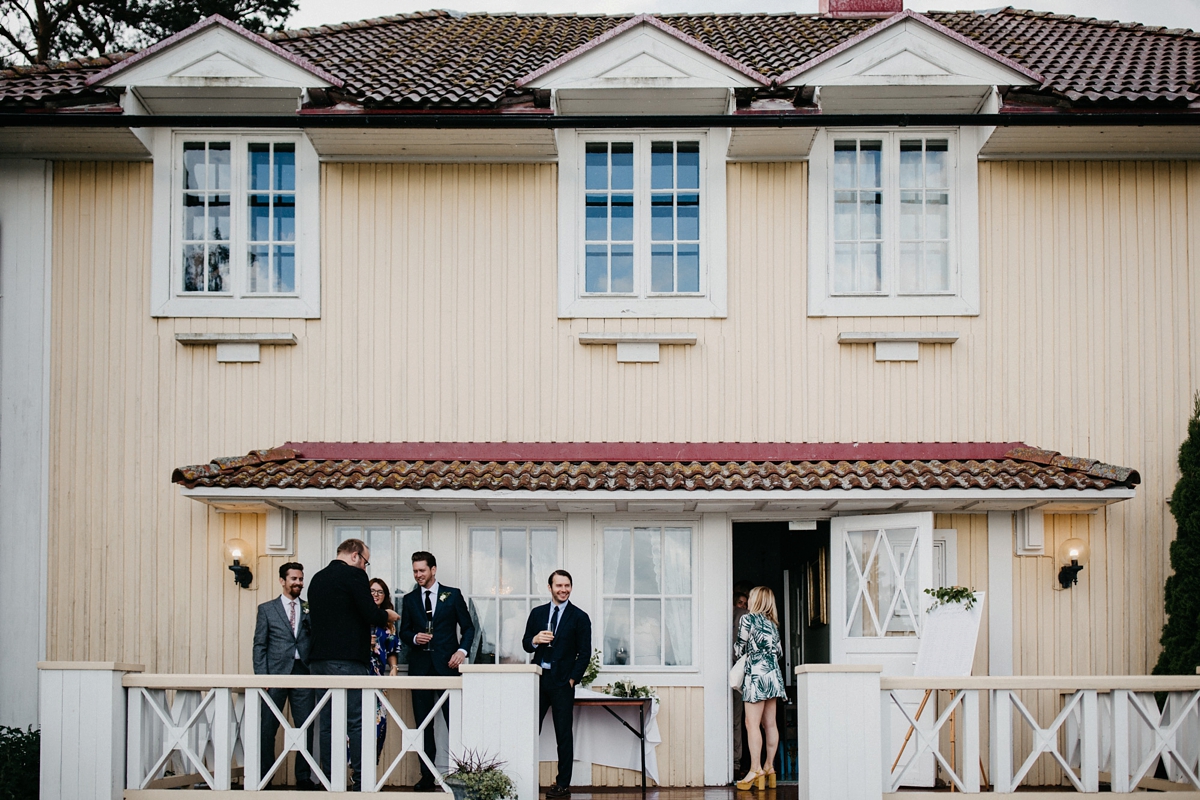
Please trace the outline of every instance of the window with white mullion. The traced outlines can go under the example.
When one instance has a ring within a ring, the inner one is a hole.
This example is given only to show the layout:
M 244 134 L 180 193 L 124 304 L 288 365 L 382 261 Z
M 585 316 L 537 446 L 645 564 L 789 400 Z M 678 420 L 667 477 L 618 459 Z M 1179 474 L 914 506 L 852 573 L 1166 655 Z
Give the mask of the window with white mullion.
M 948 141 L 944 139 L 900 139 L 899 144 L 899 230 L 898 293 L 903 294 L 945 293 L 951 290 L 950 257 L 951 206 L 950 202 Z
M 294 143 L 253 142 L 248 144 L 248 183 L 246 201 L 249 221 L 247 259 L 247 292 L 252 294 L 291 293 L 295 291 L 296 191 L 296 147 Z
M 182 282 L 184 292 L 230 293 L 232 289 L 230 282 L 231 198 L 234 168 L 231 141 L 184 141 L 182 148 Z
M 588 142 L 585 146 L 585 292 L 595 294 L 632 294 L 634 290 L 634 142 L 614 141 L 610 142 Z
M 831 283 L 835 294 L 877 294 L 883 290 L 883 223 L 883 141 L 879 139 L 839 139 L 834 143 L 833 190 L 834 219 L 833 230 L 833 258 L 831 264 Z
M 602 651 L 604 664 L 618 666 L 689 666 L 693 664 L 693 634 L 692 529 L 688 527 L 633 526 L 604 528 L 603 535 Z
M 650 183 L 651 293 L 658 294 L 697 293 L 700 289 L 700 149 L 698 141 L 650 141 Z
M 557 527 L 506 525 L 474 525 L 467 530 L 470 574 L 468 597 L 479 622 L 477 663 L 527 663 L 529 657 L 521 643 L 528 614 L 533 607 L 549 601 L 548 581 L 550 573 L 559 566 L 559 533 Z

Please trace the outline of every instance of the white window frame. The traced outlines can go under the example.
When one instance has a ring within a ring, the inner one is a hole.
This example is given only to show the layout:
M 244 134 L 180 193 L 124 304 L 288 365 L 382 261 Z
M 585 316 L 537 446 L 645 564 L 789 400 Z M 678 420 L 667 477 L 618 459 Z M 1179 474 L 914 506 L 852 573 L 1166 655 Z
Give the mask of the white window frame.
M 594 525 L 596 607 L 597 611 L 593 618 L 593 650 L 600 650 L 603 654 L 605 629 L 604 603 L 606 598 L 604 587 L 604 533 L 607 528 L 629 528 L 631 532 L 635 528 L 645 527 L 672 528 L 691 528 L 692 585 L 691 590 L 691 636 L 692 642 L 691 665 L 613 665 L 601 663 L 601 673 L 608 675 L 659 673 L 697 673 L 701 672 L 700 625 L 700 552 L 701 520 L 691 517 L 673 519 L 649 518 L 596 517 Z M 637 594 L 631 591 L 628 597 L 633 598 Z
M 533 529 L 555 529 L 557 534 L 557 556 L 555 569 L 564 569 L 566 544 L 565 523 L 559 516 L 542 519 L 518 517 L 499 518 L 487 516 L 461 515 L 459 521 L 458 536 L 459 540 L 460 588 L 468 604 L 477 597 L 484 597 L 474 593 L 471 554 L 471 534 L 474 529 L 493 528 L 498 532 L 505 527 Z M 542 605 L 533 594 L 526 596 L 530 598 L 529 609 Z M 531 575 L 531 587 L 540 586 L 541 576 Z M 481 629 L 476 636 L 482 636 L 485 622 L 480 616 Z M 526 664 L 532 658 L 532 654 L 524 653 Z M 546 603 L 551 599 L 547 589 Z M 494 599 L 500 601 L 501 595 L 497 594 Z M 497 651 L 497 664 L 499 655 Z
M 335 558 L 338 542 L 336 532 L 339 527 L 380 528 L 385 527 L 419 529 L 421 537 L 421 550 L 427 550 L 429 546 L 429 522 L 428 518 L 390 516 L 368 517 L 329 516 L 324 519 L 322 539 L 321 543 L 323 559 L 320 566 L 308 573 L 309 578 L 324 565 Z M 400 603 L 405 593 L 400 591 L 400 578 L 396 577 L 389 584 L 397 614 L 400 610 Z M 398 552 L 392 555 L 396 561 L 398 573 L 402 573 L 401 567 L 410 555 Z M 374 572 L 378 562 L 374 558 L 377 553 L 372 553 L 373 563 L 367 570 L 369 577 L 376 577 Z M 414 583 L 410 574 L 402 578 L 409 583 Z
M 726 154 L 730 129 L 716 128 L 691 130 L 662 130 L 640 129 L 588 131 L 556 130 L 558 153 L 558 238 L 559 318 L 722 318 L 727 316 Z M 643 208 L 641 197 L 648 197 L 649 167 L 649 157 L 638 155 L 643 151 L 648 154 L 650 140 L 696 140 L 700 142 L 701 195 L 700 224 L 701 235 L 700 292 L 693 294 L 652 294 L 650 289 L 648 208 Z M 584 292 L 585 190 L 583 175 L 586 142 L 644 141 L 644 146 L 635 145 L 635 232 L 634 293 L 630 295 L 590 295 Z
M 978 154 L 983 137 L 978 127 L 948 128 L 884 128 L 820 129 L 815 137 L 809 158 L 809 187 L 808 316 L 971 316 L 980 314 L 979 247 Z M 883 268 L 885 293 L 874 295 L 835 295 L 832 291 L 833 205 L 832 167 L 835 139 L 884 139 L 883 190 L 895 196 L 898 183 L 898 159 L 890 157 L 896 148 L 888 146 L 902 138 L 943 139 L 949 140 L 951 240 L 950 245 L 951 293 L 900 295 L 896 290 L 898 247 L 897 213 L 889 213 L 889 207 L 898 207 L 898 197 L 889 205 L 885 199 Z
M 295 318 L 310 319 L 320 318 L 320 166 L 316 151 L 303 133 L 283 130 L 153 129 L 150 133 L 154 165 L 151 295 L 151 316 L 162 317 Z M 285 294 L 250 294 L 246 292 L 247 273 L 245 266 L 246 231 L 245 204 L 238 201 L 245 196 L 246 144 L 250 142 L 296 143 L 296 292 Z M 184 292 L 182 268 L 182 145 L 185 140 L 233 141 L 231 203 L 231 293 Z

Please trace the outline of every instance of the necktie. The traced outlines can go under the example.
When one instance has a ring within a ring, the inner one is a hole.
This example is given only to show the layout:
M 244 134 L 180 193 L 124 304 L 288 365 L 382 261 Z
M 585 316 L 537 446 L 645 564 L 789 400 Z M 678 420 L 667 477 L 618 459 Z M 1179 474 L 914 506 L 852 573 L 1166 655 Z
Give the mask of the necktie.
M 554 606 L 550 621 L 550 631 L 556 633 L 557 628 L 559 616 L 559 606 Z
M 433 610 L 431 600 L 431 590 L 426 589 L 424 593 L 425 594 L 424 601 L 424 606 L 427 618 L 431 620 L 433 616 Z
M 289 621 L 294 635 L 295 633 L 296 624 L 295 605 L 295 600 L 291 600 L 289 603 Z

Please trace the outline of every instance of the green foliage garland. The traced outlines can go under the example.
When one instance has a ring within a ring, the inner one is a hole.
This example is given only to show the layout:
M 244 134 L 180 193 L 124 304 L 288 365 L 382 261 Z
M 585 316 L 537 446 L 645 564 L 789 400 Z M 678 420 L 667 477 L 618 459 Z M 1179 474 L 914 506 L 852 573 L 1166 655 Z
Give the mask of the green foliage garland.
M 651 687 L 637 685 L 629 677 L 624 677 L 613 682 L 610 688 L 609 694 L 618 697 L 638 698 L 657 697 L 656 693 Z
M 601 660 L 602 654 L 600 650 L 596 649 L 593 653 L 580 683 L 583 687 L 588 687 L 592 685 L 598 677 L 601 666 Z
M 936 602 L 927 610 L 932 610 L 942 605 L 947 605 L 951 603 L 964 603 L 968 610 L 972 608 L 977 600 L 974 591 L 966 587 L 957 586 L 953 587 L 941 587 L 933 589 L 927 588 L 924 593 L 931 596 Z
M 1178 460 L 1180 476 L 1170 499 L 1170 510 L 1176 521 L 1176 537 L 1170 546 L 1170 559 L 1173 572 L 1165 581 L 1165 610 L 1167 617 L 1160 640 L 1163 649 L 1153 672 L 1162 675 L 1193 675 L 1200 662 L 1200 393 L 1196 394 L 1192 416 L 1188 423 L 1188 436 L 1180 446 Z
M 35 800 L 39 795 L 40 732 L 31 727 L 25 731 L 0 725 L 0 800 Z

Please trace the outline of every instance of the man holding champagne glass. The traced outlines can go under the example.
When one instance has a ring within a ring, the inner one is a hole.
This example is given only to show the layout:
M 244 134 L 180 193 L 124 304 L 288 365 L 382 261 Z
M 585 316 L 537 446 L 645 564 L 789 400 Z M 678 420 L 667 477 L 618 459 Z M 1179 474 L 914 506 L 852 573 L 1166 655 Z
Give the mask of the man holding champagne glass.
M 439 584 L 436 578 L 437 568 L 436 558 L 430 552 L 418 551 L 412 554 L 413 575 L 417 586 L 403 598 L 400 639 L 413 645 L 408 657 L 409 676 L 451 676 L 457 674 L 459 666 L 466 661 L 468 649 L 473 642 L 475 633 L 468 607 L 460 590 Z M 440 692 L 434 690 L 413 690 L 412 695 L 414 714 L 418 725 L 431 713 Z M 418 791 L 433 791 L 436 784 L 427 764 L 421 760 L 421 780 L 413 787 Z M 433 721 L 424 730 L 425 751 L 431 763 L 435 761 L 436 751 Z M 449 703 L 442 706 L 443 717 L 449 720 Z

